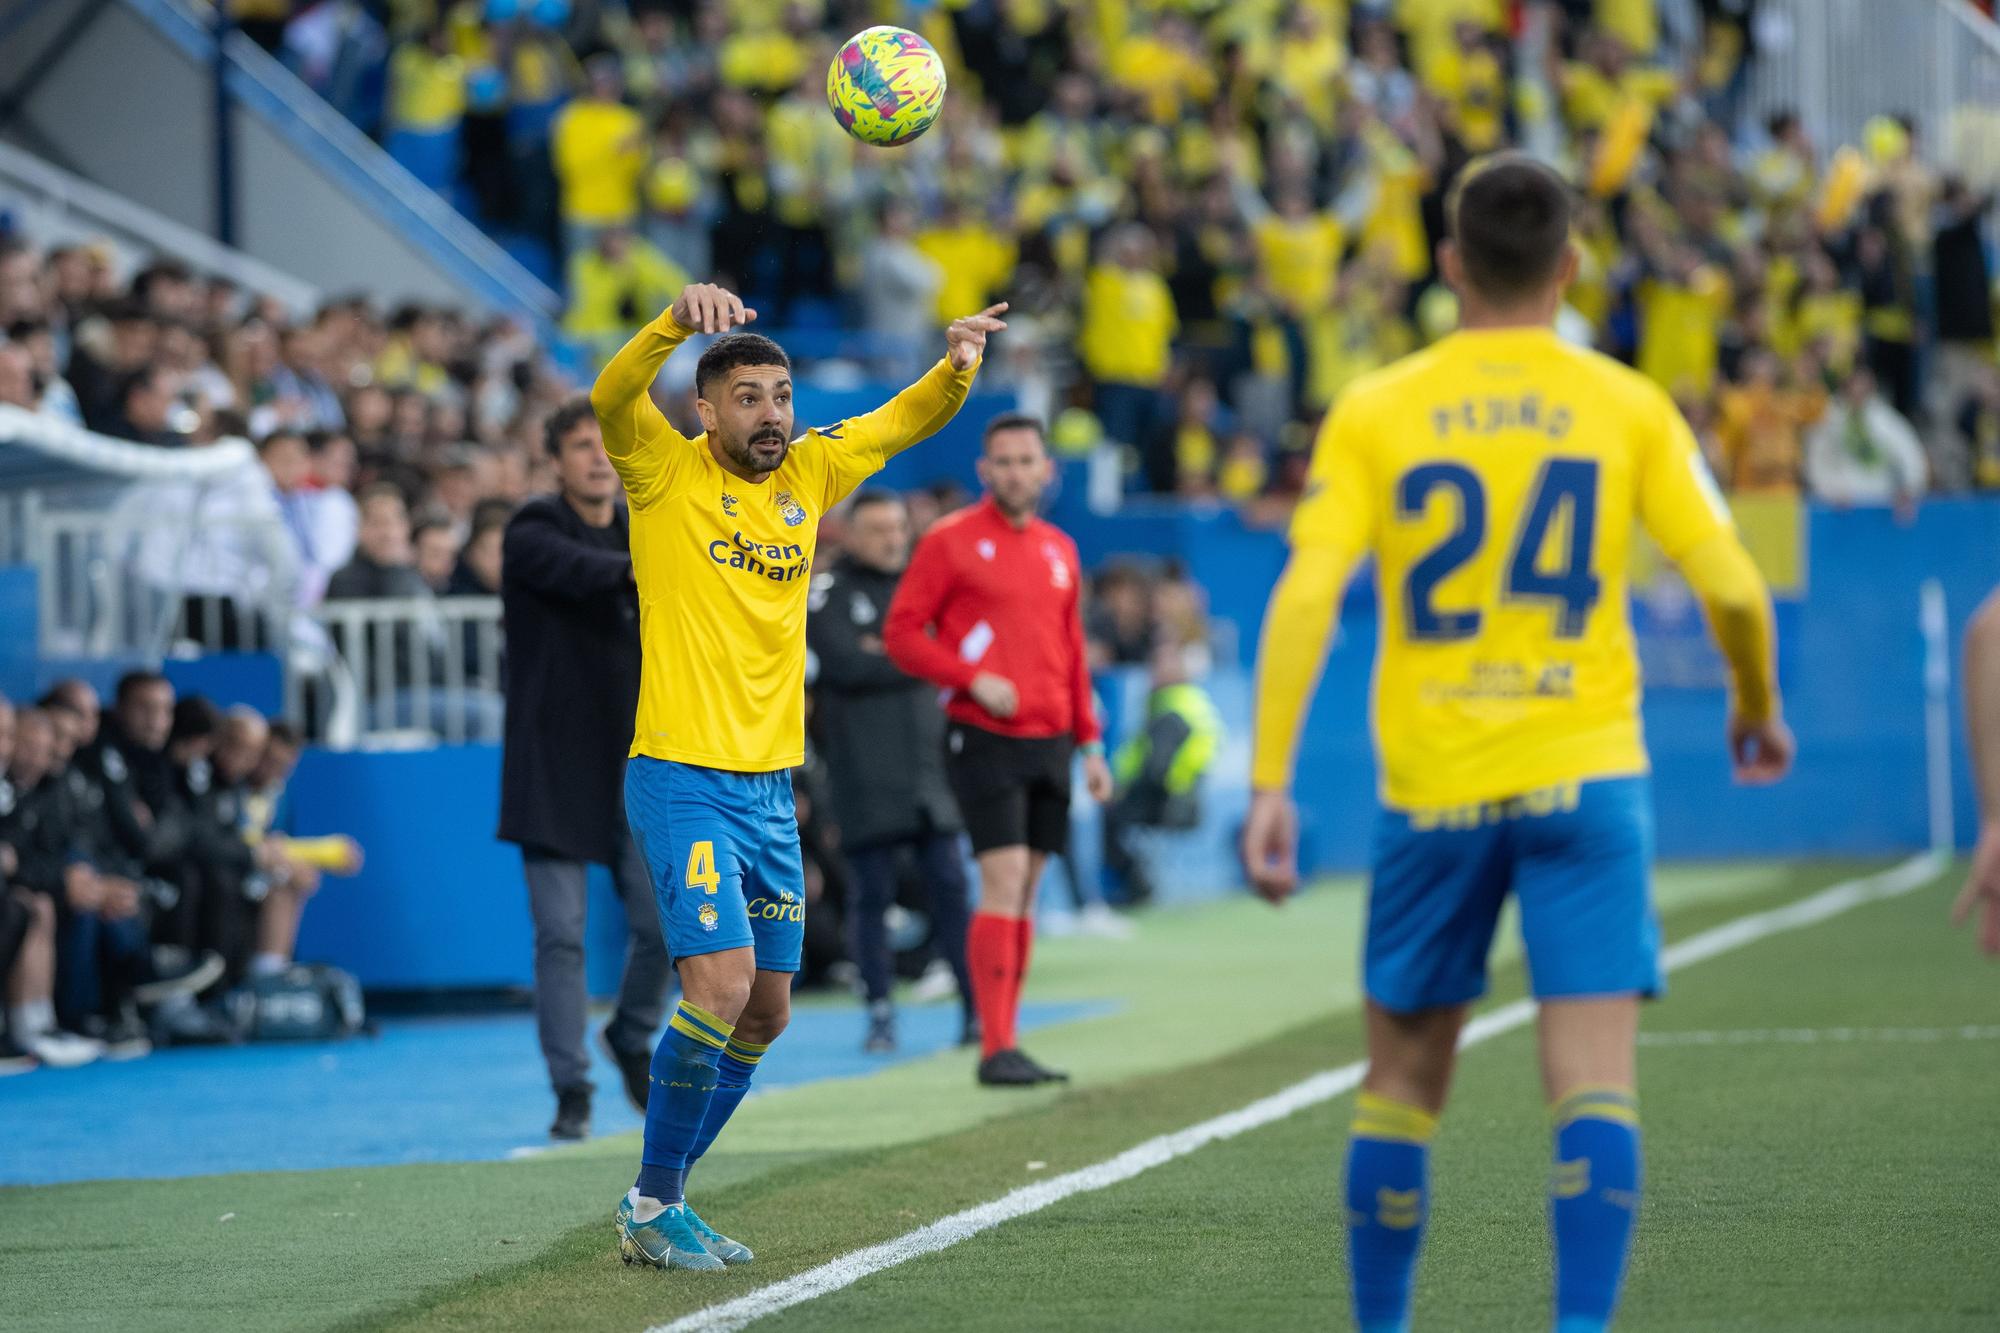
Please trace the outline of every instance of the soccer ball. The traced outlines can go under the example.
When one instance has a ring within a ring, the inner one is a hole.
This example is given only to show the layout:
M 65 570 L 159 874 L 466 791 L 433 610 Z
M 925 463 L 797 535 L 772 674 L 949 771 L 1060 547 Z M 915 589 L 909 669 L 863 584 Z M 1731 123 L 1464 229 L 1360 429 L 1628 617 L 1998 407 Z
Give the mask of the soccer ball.
M 875 26 L 855 35 L 841 47 L 828 69 L 826 98 L 836 120 L 850 136 L 874 146 L 897 146 L 915 139 L 931 126 L 941 112 L 946 88 L 946 74 L 940 58 L 927 41 L 914 32 L 891 26 Z

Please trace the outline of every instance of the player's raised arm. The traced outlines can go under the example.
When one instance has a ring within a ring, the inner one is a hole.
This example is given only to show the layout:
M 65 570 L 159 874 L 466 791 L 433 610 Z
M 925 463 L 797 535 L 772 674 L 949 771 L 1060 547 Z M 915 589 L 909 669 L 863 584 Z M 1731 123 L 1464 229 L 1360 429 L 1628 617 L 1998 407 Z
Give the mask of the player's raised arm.
M 732 293 L 714 284 L 689 284 L 669 309 L 636 333 L 602 369 L 590 392 L 591 403 L 601 425 L 604 447 L 634 504 L 643 507 L 660 493 L 678 460 L 671 454 L 663 454 L 659 446 L 687 444 L 652 401 L 649 390 L 666 359 L 692 334 L 721 332 L 753 322 L 757 314 Z
M 1776 674 L 1776 638 L 1768 588 L 1736 532 L 1724 503 L 1702 461 L 1694 437 L 1677 410 L 1661 396 L 1668 428 L 1649 454 L 1639 488 L 1641 521 L 1676 564 L 1703 605 L 1732 677 L 1732 702 L 1726 735 L 1738 781 L 1752 784 L 1775 782 L 1788 771 L 1796 745 L 1783 719 Z
M 853 450 L 878 453 L 881 462 L 930 436 L 950 420 L 964 403 L 983 356 L 988 335 L 1008 327 L 1000 317 L 1009 306 L 1004 302 L 953 322 L 946 330 L 947 353 L 923 376 L 879 409 L 846 422 L 842 442 Z
M 1243 836 L 1242 855 L 1253 887 L 1270 902 L 1282 902 L 1296 888 L 1296 816 L 1290 797 L 1299 734 L 1325 659 L 1347 582 L 1373 534 L 1373 507 L 1368 493 L 1366 466 L 1355 441 L 1351 413 L 1336 409 L 1328 418 L 1315 449 L 1311 475 L 1292 528 L 1293 552 L 1267 606 L 1258 656 L 1252 777 L 1253 799 Z

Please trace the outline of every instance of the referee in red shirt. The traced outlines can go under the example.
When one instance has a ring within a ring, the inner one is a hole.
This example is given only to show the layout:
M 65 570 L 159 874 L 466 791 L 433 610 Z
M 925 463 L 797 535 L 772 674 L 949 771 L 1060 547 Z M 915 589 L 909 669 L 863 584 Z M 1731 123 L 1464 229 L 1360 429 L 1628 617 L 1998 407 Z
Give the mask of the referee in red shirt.
M 1016 1017 L 1032 945 L 1034 893 L 1049 855 L 1066 850 L 1073 751 L 1083 748 L 1088 793 L 1101 802 L 1113 792 L 1092 700 L 1080 613 L 1081 571 L 1075 545 L 1065 533 L 1036 516 L 1054 471 L 1038 420 L 1007 413 L 987 423 L 978 473 L 988 492 L 981 502 L 940 520 L 917 545 L 884 624 L 884 648 L 898 668 L 947 689 L 947 771 L 979 863 L 980 901 L 968 931 L 967 956 L 982 1033 L 981 1084 L 1025 1085 L 1067 1078 L 1030 1060 L 1016 1045 Z

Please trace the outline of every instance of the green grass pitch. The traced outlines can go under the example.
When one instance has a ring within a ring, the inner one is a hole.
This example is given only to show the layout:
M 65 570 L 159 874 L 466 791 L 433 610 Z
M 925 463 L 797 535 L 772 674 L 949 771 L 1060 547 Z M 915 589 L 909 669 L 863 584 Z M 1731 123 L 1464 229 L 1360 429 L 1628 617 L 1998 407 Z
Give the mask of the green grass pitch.
M 625 1270 L 615 1257 L 610 1213 L 638 1155 L 631 1135 L 522 1161 L 0 1189 L 0 1329 L 644 1329 L 1236 1107 L 1361 1054 L 1354 1002 L 1360 891 L 1334 881 L 1276 913 L 1241 898 L 1147 917 L 1135 942 L 1045 941 L 1031 986 L 1039 999 L 1115 999 L 1117 1011 L 1033 1035 L 1034 1053 L 1079 1074 L 1074 1087 L 1008 1094 L 974 1089 L 966 1055 L 944 1056 L 751 1099 L 691 1184 L 709 1219 L 759 1249 L 754 1267 L 718 1277 Z M 2000 974 L 1943 924 L 1956 869 L 1931 885 L 1688 967 L 1646 1016 L 1640 1082 L 1647 1151 L 1646 1199 L 1620 1327 L 1628 1329 L 1992 1329 L 2000 1326 L 2000 1155 L 1993 1150 L 2000 1070 Z M 1093 1192 L 1081 1194 L 757 1323 L 766 1330 L 1328 1329 L 1346 1325 L 1336 1191 L 1347 1096 Z M 1547 1327 L 1546 1127 L 1527 1028 L 1468 1050 L 1436 1149 L 1432 1227 L 1419 1280 L 1418 1328 L 1493 1330 Z M 1670 939 L 1800 897 L 1865 866 L 1725 866 L 1663 870 L 1658 891 Z M 1511 940 L 1496 961 L 1494 1004 L 1522 991 Z

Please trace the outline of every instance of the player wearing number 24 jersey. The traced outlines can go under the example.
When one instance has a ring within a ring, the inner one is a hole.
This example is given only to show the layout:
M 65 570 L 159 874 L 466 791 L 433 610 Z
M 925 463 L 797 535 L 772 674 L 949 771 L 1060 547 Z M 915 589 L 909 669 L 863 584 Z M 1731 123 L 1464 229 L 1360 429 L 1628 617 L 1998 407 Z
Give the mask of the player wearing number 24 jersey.
M 1370 1054 L 1349 1146 L 1346 1193 L 1355 1318 L 1368 1333 L 1407 1327 L 1410 1287 L 1428 1205 L 1427 1142 L 1443 1105 L 1457 1037 L 1469 1003 L 1484 992 L 1487 956 L 1505 899 L 1517 899 L 1531 985 L 1542 1006 L 1543 1069 L 1557 1128 L 1550 1213 L 1556 1238 L 1556 1327 L 1566 1333 L 1604 1328 L 1616 1303 L 1639 1194 L 1639 1147 L 1633 1052 L 1638 998 L 1660 991 L 1659 934 L 1650 901 L 1651 815 L 1639 711 L 1640 676 L 1627 607 L 1627 567 L 1642 528 L 1682 570 L 1707 608 L 1735 684 L 1728 737 L 1746 781 L 1782 775 L 1792 746 L 1779 715 L 1769 600 L 1684 422 L 1664 391 L 1626 367 L 1557 339 L 1552 319 L 1573 268 L 1567 188 L 1548 168 L 1511 154 L 1467 169 L 1447 206 L 1451 236 L 1439 258 L 1465 312 L 1462 331 L 1351 386 L 1324 423 L 1291 533 L 1293 554 L 1267 613 L 1259 669 L 1253 808 L 1244 839 L 1247 866 L 1260 892 L 1278 902 L 1294 887 L 1295 824 L 1288 797 L 1300 723 L 1323 660 L 1345 584 L 1365 556 L 1374 558 L 1381 622 L 1373 707 L 1381 793 L 1364 952 Z

